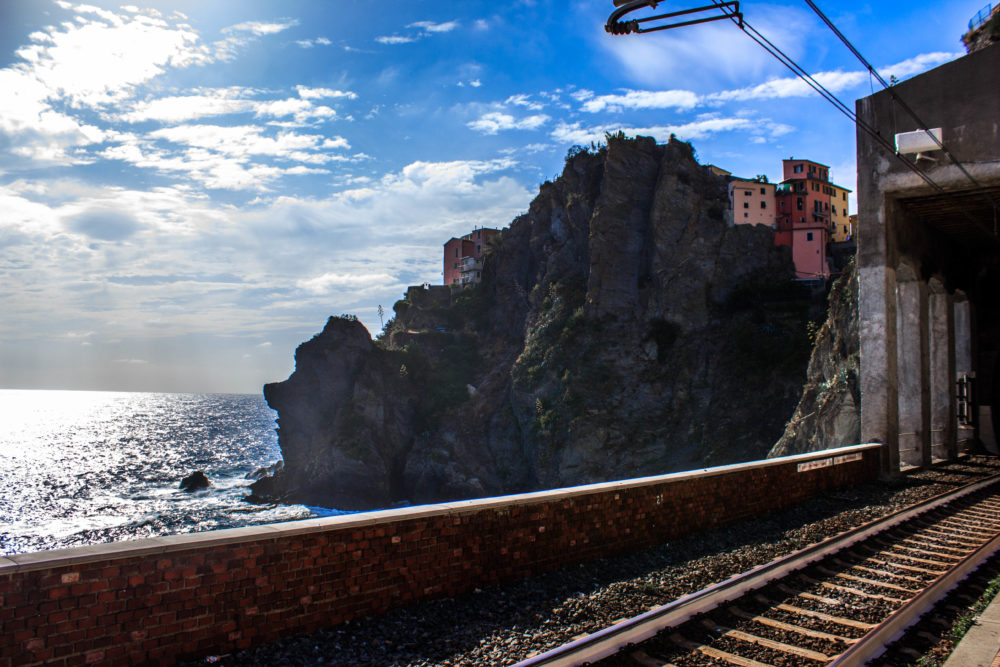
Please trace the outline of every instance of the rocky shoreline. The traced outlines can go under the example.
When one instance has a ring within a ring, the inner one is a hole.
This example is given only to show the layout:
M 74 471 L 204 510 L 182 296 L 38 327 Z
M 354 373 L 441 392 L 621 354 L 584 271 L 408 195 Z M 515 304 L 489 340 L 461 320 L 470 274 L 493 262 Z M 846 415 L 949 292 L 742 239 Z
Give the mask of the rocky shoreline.
M 672 600 L 853 527 L 987 475 L 1000 473 L 1000 460 L 993 457 L 975 456 L 908 475 L 899 480 L 863 485 L 839 491 L 779 513 L 630 554 L 569 567 L 522 581 L 511 582 L 462 596 L 415 605 L 380 616 L 362 619 L 306 636 L 284 640 L 227 656 L 213 656 L 191 664 L 258 665 L 391 665 L 421 667 L 432 665 L 507 665 Z

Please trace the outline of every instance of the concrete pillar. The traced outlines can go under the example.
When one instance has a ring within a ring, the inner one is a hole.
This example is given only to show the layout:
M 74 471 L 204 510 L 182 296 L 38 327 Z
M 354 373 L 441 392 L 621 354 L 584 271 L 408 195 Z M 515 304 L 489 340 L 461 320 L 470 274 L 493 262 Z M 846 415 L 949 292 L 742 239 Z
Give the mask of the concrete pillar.
M 899 426 L 899 454 L 901 467 L 925 467 L 931 464 L 928 345 L 928 303 L 927 284 L 920 280 L 915 267 L 904 261 L 897 270 L 897 366 Z
M 931 279 L 928 286 L 929 296 L 929 350 L 931 418 L 931 456 L 933 461 L 954 459 L 956 455 L 957 424 L 956 415 L 956 396 L 954 388 L 955 368 L 954 327 L 954 316 L 952 298 L 947 292 L 942 281 L 936 277 Z
M 896 311 L 897 307 L 895 270 L 878 262 L 866 267 L 863 263 L 859 265 L 859 325 L 860 347 L 861 435 L 863 443 L 884 442 L 883 474 L 893 476 L 898 474 L 900 469 L 898 438 Z
M 963 291 L 956 291 L 953 302 L 954 319 L 955 351 L 955 381 L 953 381 L 953 392 L 957 392 L 957 379 L 963 375 L 974 376 L 972 354 L 972 329 L 971 304 Z M 968 450 L 975 436 L 975 430 L 970 420 L 967 424 L 959 423 L 957 430 L 957 451 L 960 453 Z M 969 411 L 974 410 L 975 406 L 970 404 Z

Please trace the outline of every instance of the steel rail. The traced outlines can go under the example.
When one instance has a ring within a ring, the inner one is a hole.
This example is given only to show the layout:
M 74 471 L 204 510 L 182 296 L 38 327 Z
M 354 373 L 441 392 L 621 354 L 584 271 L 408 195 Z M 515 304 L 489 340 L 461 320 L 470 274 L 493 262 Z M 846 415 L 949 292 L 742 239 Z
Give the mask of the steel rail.
M 830 663 L 830 667 L 851 667 L 862 665 L 884 653 L 888 646 L 900 638 L 906 630 L 932 609 L 943 598 L 981 564 L 1000 550 L 1000 532 L 989 541 L 964 558 L 917 595 L 905 603 L 884 621 Z
M 615 654 L 624 647 L 641 643 L 655 636 L 665 629 L 676 626 L 697 615 L 709 612 L 721 605 L 767 585 L 824 558 L 930 511 L 941 507 L 1000 482 L 1000 475 L 995 475 L 928 499 L 909 507 L 852 529 L 693 593 L 597 632 L 519 662 L 514 667 L 567 667 L 592 663 Z M 917 620 L 908 616 L 904 620 L 893 621 L 892 638 Z M 856 646 L 838 658 L 852 660 Z M 1000 534 L 992 541 L 998 543 L 994 550 L 1000 549 Z M 838 662 L 838 665 L 862 664 L 858 662 Z M 946 590 L 956 585 L 950 582 Z

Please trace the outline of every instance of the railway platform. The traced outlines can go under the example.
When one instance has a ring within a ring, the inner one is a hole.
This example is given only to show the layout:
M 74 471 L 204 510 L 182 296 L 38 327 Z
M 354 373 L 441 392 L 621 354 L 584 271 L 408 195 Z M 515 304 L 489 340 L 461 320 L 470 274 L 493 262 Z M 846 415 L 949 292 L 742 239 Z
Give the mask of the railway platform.
M 975 622 L 945 663 L 944 667 L 1000 667 L 1000 596 L 997 596 Z

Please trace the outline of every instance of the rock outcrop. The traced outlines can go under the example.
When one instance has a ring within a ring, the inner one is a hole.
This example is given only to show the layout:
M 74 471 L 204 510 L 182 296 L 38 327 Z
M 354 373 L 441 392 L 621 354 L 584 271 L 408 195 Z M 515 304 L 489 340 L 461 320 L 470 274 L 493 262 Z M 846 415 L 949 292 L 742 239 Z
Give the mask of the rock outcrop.
M 696 162 L 691 145 L 674 140 L 659 146 L 651 139 L 613 137 L 600 150 L 573 149 L 558 180 L 544 184 L 528 210 L 487 245 L 481 285 L 467 290 L 413 287 L 394 308 L 395 316 L 378 342 L 353 318 L 331 318 L 322 332 L 296 350 L 296 370 L 286 381 L 265 386 L 265 398 L 278 413 L 284 469 L 253 484 L 255 498 L 359 509 L 502 494 L 640 476 L 762 458 L 779 436 L 801 390 L 809 351 L 806 323 L 811 298 L 792 281 L 793 268 L 788 248 L 775 248 L 771 229 L 729 224 L 726 180 Z
M 770 451 L 769 458 L 859 444 L 860 440 L 860 347 L 858 315 L 858 279 L 855 263 L 851 261 L 828 295 L 828 319 L 816 333 L 814 347 L 807 371 L 807 379 L 799 403 L 781 438 Z
M 210 487 L 211 483 L 203 471 L 198 470 L 183 478 L 179 485 L 179 489 L 184 491 L 191 492 L 204 489 Z

